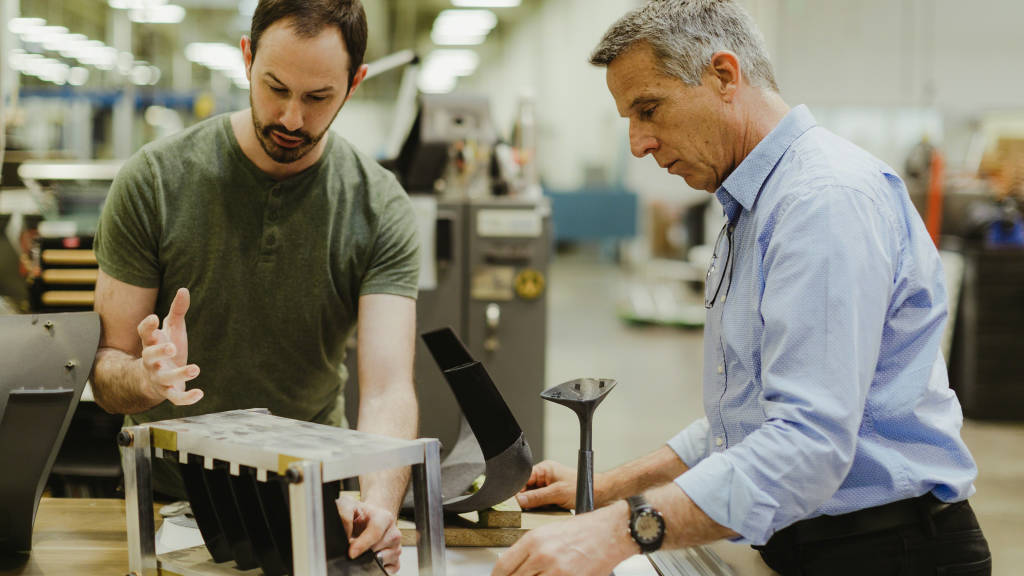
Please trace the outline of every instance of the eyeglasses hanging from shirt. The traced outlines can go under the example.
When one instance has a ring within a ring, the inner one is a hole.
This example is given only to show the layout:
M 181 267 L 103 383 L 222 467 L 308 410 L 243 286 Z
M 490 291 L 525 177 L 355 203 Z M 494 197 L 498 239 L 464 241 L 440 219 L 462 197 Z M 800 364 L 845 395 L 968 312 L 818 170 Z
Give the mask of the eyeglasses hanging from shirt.
M 721 292 L 723 302 L 732 278 L 731 256 L 732 248 L 732 237 L 735 227 L 735 223 L 727 222 L 722 228 L 717 238 L 705 282 L 705 299 L 704 304 L 706 309 L 712 309 Z M 728 282 L 723 293 L 721 288 L 728 273 Z

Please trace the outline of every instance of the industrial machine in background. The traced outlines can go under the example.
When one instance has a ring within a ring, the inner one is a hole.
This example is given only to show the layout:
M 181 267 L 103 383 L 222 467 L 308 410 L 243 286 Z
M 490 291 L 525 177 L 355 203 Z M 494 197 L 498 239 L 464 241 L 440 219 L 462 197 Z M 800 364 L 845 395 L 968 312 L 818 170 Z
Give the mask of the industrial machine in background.
M 27 188 L 16 191 L 25 199 L 22 208 L 35 208 L 15 215 L 10 224 L 16 228 L 12 275 L 23 286 L 28 313 L 81 312 L 92 310 L 98 267 L 92 244 L 101 209 L 111 183 L 121 166 L 120 161 L 91 161 L 30 160 L 20 164 L 16 172 Z M 49 486 L 52 496 L 109 497 L 118 495 L 121 483 L 120 455 L 113 441 L 124 420 L 122 416 L 109 414 L 93 402 L 91 389 L 86 381 L 82 394 L 50 472 Z
M 0 464 L 7 473 L 0 476 L 0 558 L 25 553 L 31 549 L 34 518 L 49 473 L 54 464 L 91 370 L 100 338 L 100 321 L 95 312 L 68 314 L 34 315 L 9 315 L 0 317 L 0 416 Z
M 507 178 L 494 150 L 500 147 L 491 124 L 487 99 L 462 95 L 424 95 L 413 127 L 396 160 L 386 164 L 396 172 L 421 214 L 421 283 L 417 306 L 417 330 L 422 333 L 450 326 L 465 344 L 472 356 L 484 364 L 523 430 L 536 461 L 543 459 L 543 406 L 537 395 L 545 388 L 547 313 L 547 278 L 552 243 L 550 209 L 547 200 L 534 194 L 520 194 L 516 178 Z M 420 436 L 440 438 L 444 451 L 454 446 L 461 422 L 459 406 L 422 342 L 417 342 L 415 378 L 420 405 Z M 355 425 L 358 406 L 357 366 L 354 349 L 347 360 L 350 376 L 346 391 L 346 412 L 350 425 Z

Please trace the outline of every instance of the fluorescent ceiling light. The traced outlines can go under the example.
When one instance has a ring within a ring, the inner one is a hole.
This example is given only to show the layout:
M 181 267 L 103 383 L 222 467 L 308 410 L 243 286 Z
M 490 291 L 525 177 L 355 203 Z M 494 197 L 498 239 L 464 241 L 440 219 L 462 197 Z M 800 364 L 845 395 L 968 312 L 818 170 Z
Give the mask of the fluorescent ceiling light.
M 134 85 L 153 85 L 157 83 L 161 75 L 159 68 L 143 63 L 139 63 L 132 68 L 131 73 L 131 80 Z
M 431 36 L 432 43 L 439 46 L 448 46 L 452 45 L 467 46 L 471 46 L 483 44 L 486 39 L 486 34 L 473 35 L 469 34 L 455 34 L 432 31 Z
M 490 8 L 507 8 L 520 6 L 522 0 L 452 0 L 452 5 L 456 7 L 475 8 L 473 7 Z
M 46 46 L 48 49 L 60 52 L 65 58 L 72 58 L 76 49 L 89 41 L 87 36 L 80 34 L 66 34 L 60 38 L 55 47 Z
M 42 80 L 61 85 L 67 82 L 70 72 L 70 67 L 56 60 L 44 58 L 34 59 L 29 66 L 21 71 L 25 74 L 37 77 Z
M 243 89 L 248 89 L 249 85 L 246 75 L 244 60 L 241 50 L 237 47 L 223 43 L 209 43 L 198 42 L 188 44 L 185 49 L 185 56 L 190 61 L 220 72 L 233 81 L 236 86 Z
M 433 23 L 433 31 L 449 33 L 486 34 L 496 26 L 497 18 L 493 11 L 480 9 L 472 10 L 457 10 L 449 9 L 441 11 Z
M 81 63 L 93 66 L 103 70 L 111 70 L 117 65 L 119 53 L 115 48 L 107 46 L 98 41 L 91 41 L 77 49 L 74 57 Z
M 131 74 L 133 66 L 135 62 L 134 56 L 130 52 L 122 51 L 117 55 L 116 65 L 120 74 L 125 75 Z
M 81 67 L 72 67 L 70 69 L 67 83 L 76 86 L 80 86 L 86 83 L 89 77 L 89 73 L 88 69 Z
M 457 81 L 456 77 L 452 76 L 445 76 L 421 74 L 418 83 L 418 87 L 421 92 L 431 94 L 437 94 L 448 93 L 455 89 Z
M 108 0 L 108 5 L 112 8 L 126 10 L 135 10 L 155 8 L 167 4 L 167 0 Z
M 138 23 L 165 24 L 170 24 L 179 23 L 184 20 L 186 12 L 182 6 L 171 4 L 167 5 L 145 8 L 131 10 L 130 15 L 131 20 Z
M 438 15 L 433 24 L 431 35 L 432 42 L 437 45 L 478 45 L 483 43 L 487 35 L 497 25 L 497 18 L 491 10 L 444 10 Z
M 41 18 L 12 18 L 8 24 L 8 29 L 12 34 L 20 35 L 34 29 L 44 27 L 46 24 L 46 20 Z
M 458 76 L 469 76 L 475 71 L 479 63 L 479 57 L 475 51 L 466 49 L 441 49 L 432 51 L 428 56 L 424 65 L 425 73 Z
M 68 28 L 61 26 L 43 26 L 32 28 L 20 34 L 23 42 L 37 44 L 44 44 L 52 43 L 68 33 Z

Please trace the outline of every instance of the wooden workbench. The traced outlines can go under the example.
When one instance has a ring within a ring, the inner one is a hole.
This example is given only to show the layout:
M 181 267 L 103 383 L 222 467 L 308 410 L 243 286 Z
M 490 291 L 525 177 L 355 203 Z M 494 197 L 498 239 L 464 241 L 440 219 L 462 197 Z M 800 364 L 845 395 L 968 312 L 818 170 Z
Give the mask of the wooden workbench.
M 124 501 L 119 499 L 64 499 L 42 498 L 34 525 L 32 553 L 27 557 L 13 561 L 0 558 L 0 574 L 34 576 L 122 576 L 128 573 L 128 555 Z M 746 546 L 717 542 L 709 547 L 730 564 L 738 576 L 760 576 L 774 574 L 760 560 L 756 552 Z M 403 566 L 415 567 L 414 555 L 403 560 Z M 156 505 L 154 516 L 158 528 L 162 520 L 158 512 L 160 505 Z
M 42 498 L 35 520 L 31 555 L 26 558 L 0 559 L 0 573 L 5 575 L 48 576 L 78 575 L 87 576 L 116 576 L 128 573 L 128 552 L 124 501 L 119 499 L 72 499 Z M 161 521 L 160 515 L 155 513 L 157 527 Z

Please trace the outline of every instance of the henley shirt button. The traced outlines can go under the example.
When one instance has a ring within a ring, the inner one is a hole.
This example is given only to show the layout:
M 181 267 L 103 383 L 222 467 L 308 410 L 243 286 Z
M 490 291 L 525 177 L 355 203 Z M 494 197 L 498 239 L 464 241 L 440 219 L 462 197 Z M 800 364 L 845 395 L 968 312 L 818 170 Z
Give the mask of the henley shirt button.
M 716 436 L 715 441 L 716 446 L 720 446 L 719 447 L 723 445 L 724 441 L 722 437 L 717 437 Z
M 268 246 L 274 246 L 276 242 L 276 237 L 272 234 L 267 236 L 266 242 Z

